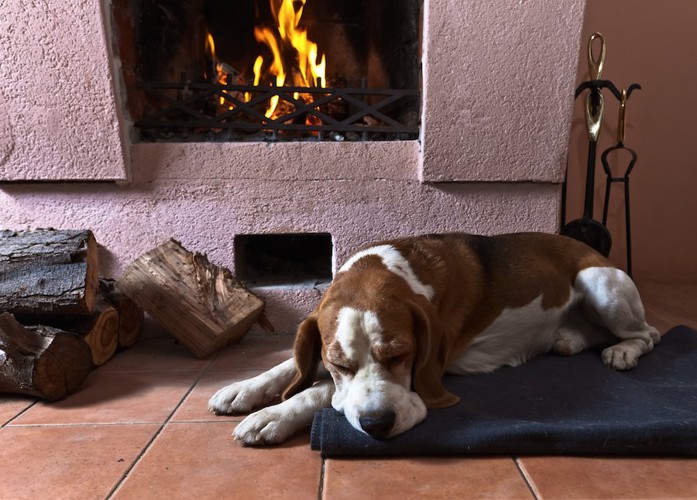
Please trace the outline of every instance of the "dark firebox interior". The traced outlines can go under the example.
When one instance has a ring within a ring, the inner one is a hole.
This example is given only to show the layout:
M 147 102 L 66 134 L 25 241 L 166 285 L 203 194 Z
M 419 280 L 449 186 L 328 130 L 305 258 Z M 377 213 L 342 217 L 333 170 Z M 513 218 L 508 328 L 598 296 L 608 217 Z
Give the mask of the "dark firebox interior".
M 370 88 L 418 89 L 420 84 L 420 26 L 421 0 L 307 0 L 300 24 L 307 29 L 309 39 L 317 43 L 321 52 L 327 55 L 327 85 L 359 87 L 363 84 Z M 192 81 L 203 78 L 206 59 L 204 51 L 206 32 L 210 32 L 214 38 L 218 58 L 250 80 L 253 62 L 259 54 L 269 56 L 268 49 L 254 39 L 254 25 L 274 26 L 269 0 L 197 0 L 185 2 L 170 0 L 142 0 L 133 6 L 136 17 L 135 31 L 138 60 L 136 74 L 141 81 L 177 81 L 184 71 Z
M 203 107 L 197 103 L 190 106 L 194 111 L 169 114 L 178 123 L 174 128 L 154 129 L 142 125 L 144 118 L 160 112 L 173 99 L 191 98 L 186 87 L 165 92 L 165 100 L 144 89 L 151 84 L 173 83 L 216 84 L 214 67 L 222 62 L 226 73 L 233 74 L 235 85 L 252 85 L 254 60 L 261 54 L 270 64 L 271 56 L 269 48 L 255 39 L 254 26 L 272 28 L 276 26 L 268 0 L 112 0 L 117 37 L 128 98 L 128 108 L 140 133 L 140 140 L 318 140 L 328 140 L 314 132 L 280 132 L 270 139 L 268 130 L 255 133 L 230 131 L 230 123 L 223 124 L 223 132 L 216 126 L 209 129 L 197 124 L 192 129 L 180 121 L 201 113 L 216 117 L 222 110 L 210 110 L 210 102 Z M 320 55 L 326 55 L 327 69 L 323 87 L 346 89 L 403 89 L 411 94 L 378 109 L 382 115 L 367 116 L 354 123 L 354 131 L 332 136 L 335 140 L 374 140 L 413 139 L 417 135 L 420 111 L 421 63 L 421 20 L 422 0 L 306 0 L 299 25 L 307 31 L 308 39 L 317 44 Z M 361 108 L 340 100 L 321 109 L 334 119 L 341 120 L 355 115 Z M 355 128 L 388 125 L 392 121 L 410 128 L 408 133 L 366 134 Z M 215 58 L 206 52 L 206 40 L 209 32 L 215 42 Z M 359 98 L 369 106 L 385 98 L 366 95 Z M 294 48 L 284 52 L 284 61 L 294 61 Z M 241 113 L 234 116 L 235 120 L 249 120 Z M 293 3 L 296 12 L 303 6 L 298 0 Z

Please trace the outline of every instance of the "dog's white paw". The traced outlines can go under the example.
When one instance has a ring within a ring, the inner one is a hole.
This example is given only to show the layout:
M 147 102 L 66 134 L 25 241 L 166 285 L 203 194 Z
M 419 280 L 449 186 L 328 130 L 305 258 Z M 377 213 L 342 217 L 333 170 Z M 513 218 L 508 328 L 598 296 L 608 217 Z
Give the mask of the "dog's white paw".
M 641 354 L 641 350 L 632 345 L 628 345 L 624 343 L 620 343 L 609 347 L 602 351 L 601 358 L 605 365 L 619 371 L 623 371 L 631 369 L 637 366 L 639 358 Z
M 257 446 L 278 444 L 288 439 L 295 433 L 297 425 L 286 417 L 284 420 L 284 413 L 273 407 L 269 407 L 256 412 L 248 416 L 241 422 L 237 426 L 233 432 L 232 436 L 246 446 Z
M 231 384 L 217 391 L 210 399 L 208 403 L 208 410 L 217 414 L 237 414 L 246 413 L 269 402 L 275 396 L 267 394 L 266 385 L 252 379 Z

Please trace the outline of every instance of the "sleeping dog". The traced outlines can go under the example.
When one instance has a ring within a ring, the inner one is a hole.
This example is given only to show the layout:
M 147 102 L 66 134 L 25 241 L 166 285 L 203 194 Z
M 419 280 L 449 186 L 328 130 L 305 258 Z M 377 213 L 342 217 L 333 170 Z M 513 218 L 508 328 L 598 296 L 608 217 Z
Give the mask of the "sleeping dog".
M 245 445 L 278 444 L 311 423 L 315 412 L 330 405 L 343 414 L 354 428 L 382 440 L 409 430 L 426 418 L 428 408 L 441 408 L 456 404 L 460 399 L 443 388 L 441 379 L 445 372 L 459 375 L 490 372 L 500 367 L 519 365 L 534 356 L 551 351 L 569 356 L 591 347 L 602 347 L 602 362 L 617 371 L 635 368 L 641 355 L 648 353 L 661 338 L 657 330 L 647 324 L 639 292 L 629 276 L 585 244 L 563 236 L 535 233 L 521 233 L 489 237 L 461 234 L 417 236 L 378 243 L 357 252 L 343 264 L 315 310 L 300 325 L 295 338 L 293 358 L 253 378 L 221 388 L 209 401 L 209 410 L 218 414 L 251 413 L 235 428 L 233 436 Z

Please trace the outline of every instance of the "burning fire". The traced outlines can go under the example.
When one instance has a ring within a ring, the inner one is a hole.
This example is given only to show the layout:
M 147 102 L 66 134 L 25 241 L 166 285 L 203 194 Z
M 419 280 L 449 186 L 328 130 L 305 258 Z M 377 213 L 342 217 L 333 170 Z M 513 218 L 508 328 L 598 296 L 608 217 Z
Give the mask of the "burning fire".
M 259 43 L 263 43 L 271 50 L 273 57 L 265 75 L 268 84 L 275 76 L 276 86 L 283 86 L 290 73 L 292 86 L 303 87 L 324 87 L 326 83 L 326 56 L 322 55 L 321 61 L 317 64 L 318 46 L 307 38 L 307 31 L 299 26 L 306 0 L 279 0 L 270 0 L 270 4 L 276 25 L 276 30 L 255 26 L 255 37 Z M 259 55 L 255 63 L 255 86 L 262 79 L 261 70 L 264 65 L 263 57 Z M 291 65 L 283 59 L 282 54 L 291 46 L 298 58 Z M 273 118 L 278 104 L 278 97 L 273 97 L 266 112 L 266 117 Z M 294 98 L 310 102 L 313 98 L 308 94 L 299 95 L 295 93 Z
M 215 44 L 213 36 L 209 33 L 207 33 L 205 43 L 205 53 L 209 61 L 212 61 L 215 66 L 215 74 L 213 79 L 213 83 L 221 84 L 224 85 L 228 83 L 233 83 L 227 81 L 229 72 L 226 69 L 223 63 L 217 59 L 215 48 Z M 220 106 L 225 106 L 226 100 L 222 96 L 218 98 Z M 209 80 L 210 80 L 209 76 L 205 70 L 204 72 L 204 77 Z M 229 106 L 229 109 L 233 109 L 233 106 Z M 247 102 L 250 99 L 246 99 Z
M 270 5 L 275 24 L 274 28 L 255 26 L 254 31 L 256 40 L 269 48 L 273 57 L 267 62 L 261 54 L 256 58 L 253 68 L 255 86 L 264 85 L 273 85 L 281 87 L 287 84 L 297 87 L 326 87 L 326 56 L 322 55 L 318 63 L 319 50 L 317 44 L 308 39 L 307 30 L 299 26 L 303 11 L 307 0 L 270 0 Z M 206 41 L 206 54 L 215 62 L 217 74 L 214 82 L 222 84 L 228 83 L 224 65 L 215 58 L 215 47 L 213 37 L 208 33 Z M 279 109 L 278 95 L 270 99 L 265 114 L 266 118 L 275 119 L 289 111 Z M 311 94 L 295 92 L 293 98 L 309 103 L 314 99 Z M 246 103 L 252 98 L 248 92 L 242 98 Z M 225 99 L 221 97 L 220 104 L 225 105 Z

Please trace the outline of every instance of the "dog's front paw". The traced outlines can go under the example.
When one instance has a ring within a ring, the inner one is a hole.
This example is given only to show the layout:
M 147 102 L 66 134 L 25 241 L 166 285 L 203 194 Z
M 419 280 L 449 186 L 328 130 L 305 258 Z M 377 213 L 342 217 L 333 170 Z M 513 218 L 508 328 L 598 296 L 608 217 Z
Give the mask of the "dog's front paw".
M 296 427 L 293 422 L 284 417 L 282 412 L 273 407 L 270 407 L 256 412 L 248 416 L 241 422 L 237 426 L 232 434 L 234 438 L 246 446 L 258 446 L 278 444 L 286 440 L 295 433 Z
M 269 402 L 269 397 L 266 393 L 266 389 L 264 385 L 259 383 L 252 379 L 231 384 L 217 391 L 210 399 L 208 403 L 208 410 L 217 414 L 239 414 L 246 413 Z

